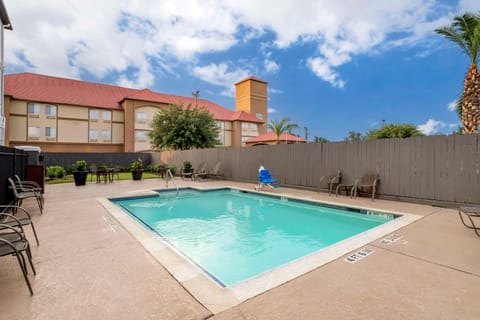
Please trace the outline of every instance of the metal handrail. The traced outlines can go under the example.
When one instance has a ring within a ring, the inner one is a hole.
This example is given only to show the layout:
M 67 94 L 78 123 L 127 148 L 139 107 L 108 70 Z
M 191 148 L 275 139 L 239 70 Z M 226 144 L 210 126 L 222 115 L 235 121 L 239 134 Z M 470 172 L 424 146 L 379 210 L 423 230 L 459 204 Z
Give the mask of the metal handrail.
M 171 179 L 172 180 L 174 185 L 175 185 L 177 193 L 178 196 L 179 192 L 179 189 L 177 185 L 175 180 L 174 179 L 173 175 L 170 169 L 167 169 L 166 174 L 166 188 L 168 188 L 168 181 Z

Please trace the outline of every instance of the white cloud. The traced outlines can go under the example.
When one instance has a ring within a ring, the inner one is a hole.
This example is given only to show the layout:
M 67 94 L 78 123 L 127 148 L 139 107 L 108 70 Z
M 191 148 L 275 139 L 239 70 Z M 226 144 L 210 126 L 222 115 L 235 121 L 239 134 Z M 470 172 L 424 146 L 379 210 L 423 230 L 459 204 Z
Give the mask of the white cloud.
M 267 59 L 264 60 L 265 69 L 266 73 L 273 74 L 277 73 L 279 71 L 280 67 L 275 61 Z
M 278 110 L 274 108 L 268 108 L 267 112 L 270 114 L 270 113 L 274 113 L 278 112 Z
M 458 124 L 450 123 L 445 123 L 444 121 L 440 121 L 432 119 L 430 119 L 424 124 L 418 125 L 417 128 L 418 130 L 427 135 L 432 135 L 430 134 L 438 133 L 442 131 L 442 129 L 452 129 L 458 127 Z
M 437 26 L 451 21 L 447 5 L 439 5 L 436 0 L 399 0 L 395 1 L 373 0 L 367 2 L 356 0 L 330 1 L 323 0 L 305 1 L 300 6 L 296 0 L 243 0 L 211 0 L 207 1 L 193 0 L 161 1 L 145 0 L 141 2 L 125 0 L 86 1 L 82 2 L 71 0 L 8 1 L 7 7 L 15 31 L 5 31 L 5 60 L 8 68 L 77 78 L 86 72 L 100 78 L 115 75 L 118 83 L 133 86 L 147 86 L 166 73 L 176 74 L 171 65 L 195 65 L 202 54 L 229 50 L 241 42 L 247 42 L 269 34 L 273 37 L 266 46 L 259 49 L 264 58 L 255 62 L 264 65 L 251 66 L 249 70 L 263 70 L 267 73 L 279 72 L 279 63 L 271 59 L 271 50 L 280 48 L 287 49 L 296 43 L 311 43 L 315 49 L 298 60 L 308 61 L 307 66 L 320 78 L 341 89 L 346 83 L 339 71 L 339 67 L 352 61 L 355 56 L 415 44 L 433 35 L 431 31 Z M 478 0 L 460 0 L 459 8 L 470 9 L 479 8 Z M 201 76 L 209 81 L 216 81 L 205 75 Z
M 460 0 L 459 3 L 459 9 L 461 14 L 463 14 L 465 12 L 478 12 L 480 9 L 480 4 L 478 0 Z
M 268 87 L 268 92 L 272 93 L 273 94 L 282 94 L 283 92 L 282 90 L 274 88 Z
M 450 102 L 447 106 L 448 110 L 451 111 L 455 111 L 456 109 L 456 101 L 458 100 L 454 100 Z
M 234 95 L 234 91 L 233 84 L 245 78 L 249 75 L 249 71 L 242 69 L 237 69 L 230 71 L 228 66 L 226 63 L 216 64 L 212 64 L 214 63 L 204 66 L 198 66 L 193 68 L 193 74 L 200 79 L 214 85 L 222 87 L 226 89 L 226 90 L 222 92 L 222 95 L 233 97 Z
M 322 58 L 311 58 L 307 60 L 307 64 L 312 71 L 319 77 L 333 85 L 335 87 L 343 88 L 345 86 L 345 82 L 339 78 L 339 74 L 333 70 L 330 64 Z

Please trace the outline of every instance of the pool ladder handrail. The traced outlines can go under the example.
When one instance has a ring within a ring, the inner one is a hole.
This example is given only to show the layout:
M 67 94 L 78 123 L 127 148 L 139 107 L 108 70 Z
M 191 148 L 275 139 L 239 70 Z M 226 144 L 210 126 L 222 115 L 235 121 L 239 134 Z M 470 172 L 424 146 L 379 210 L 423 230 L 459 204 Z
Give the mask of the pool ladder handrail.
M 170 169 L 167 169 L 166 174 L 166 188 L 168 188 L 168 183 L 169 179 L 171 179 L 176 188 L 177 194 L 178 196 L 179 192 L 179 189 L 177 185 L 173 175 Z

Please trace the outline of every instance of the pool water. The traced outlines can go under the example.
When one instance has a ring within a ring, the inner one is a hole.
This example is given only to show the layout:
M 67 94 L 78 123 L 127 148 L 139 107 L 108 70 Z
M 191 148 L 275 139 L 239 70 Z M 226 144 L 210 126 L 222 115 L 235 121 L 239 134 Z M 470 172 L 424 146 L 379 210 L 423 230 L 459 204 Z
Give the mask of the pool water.
M 290 199 L 280 198 L 230 189 L 208 191 L 183 190 L 179 193 L 161 192 L 157 197 L 125 198 L 113 201 L 153 231 L 160 235 L 172 245 L 200 267 L 223 286 L 229 286 L 267 271 L 394 219 L 393 215 L 337 207 L 325 206 Z

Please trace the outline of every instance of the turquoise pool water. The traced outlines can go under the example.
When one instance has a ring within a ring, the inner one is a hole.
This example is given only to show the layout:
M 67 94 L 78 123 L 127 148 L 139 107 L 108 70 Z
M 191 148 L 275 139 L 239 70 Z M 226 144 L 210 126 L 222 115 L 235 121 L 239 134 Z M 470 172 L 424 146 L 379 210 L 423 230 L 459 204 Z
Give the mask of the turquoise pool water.
M 269 270 L 394 219 L 394 215 L 317 205 L 310 203 L 227 189 L 208 191 L 182 190 L 179 195 L 169 192 L 161 192 L 155 197 L 127 198 L 112 200 L 153 231 L 160 235 L 224 286 L 229 286 Z

